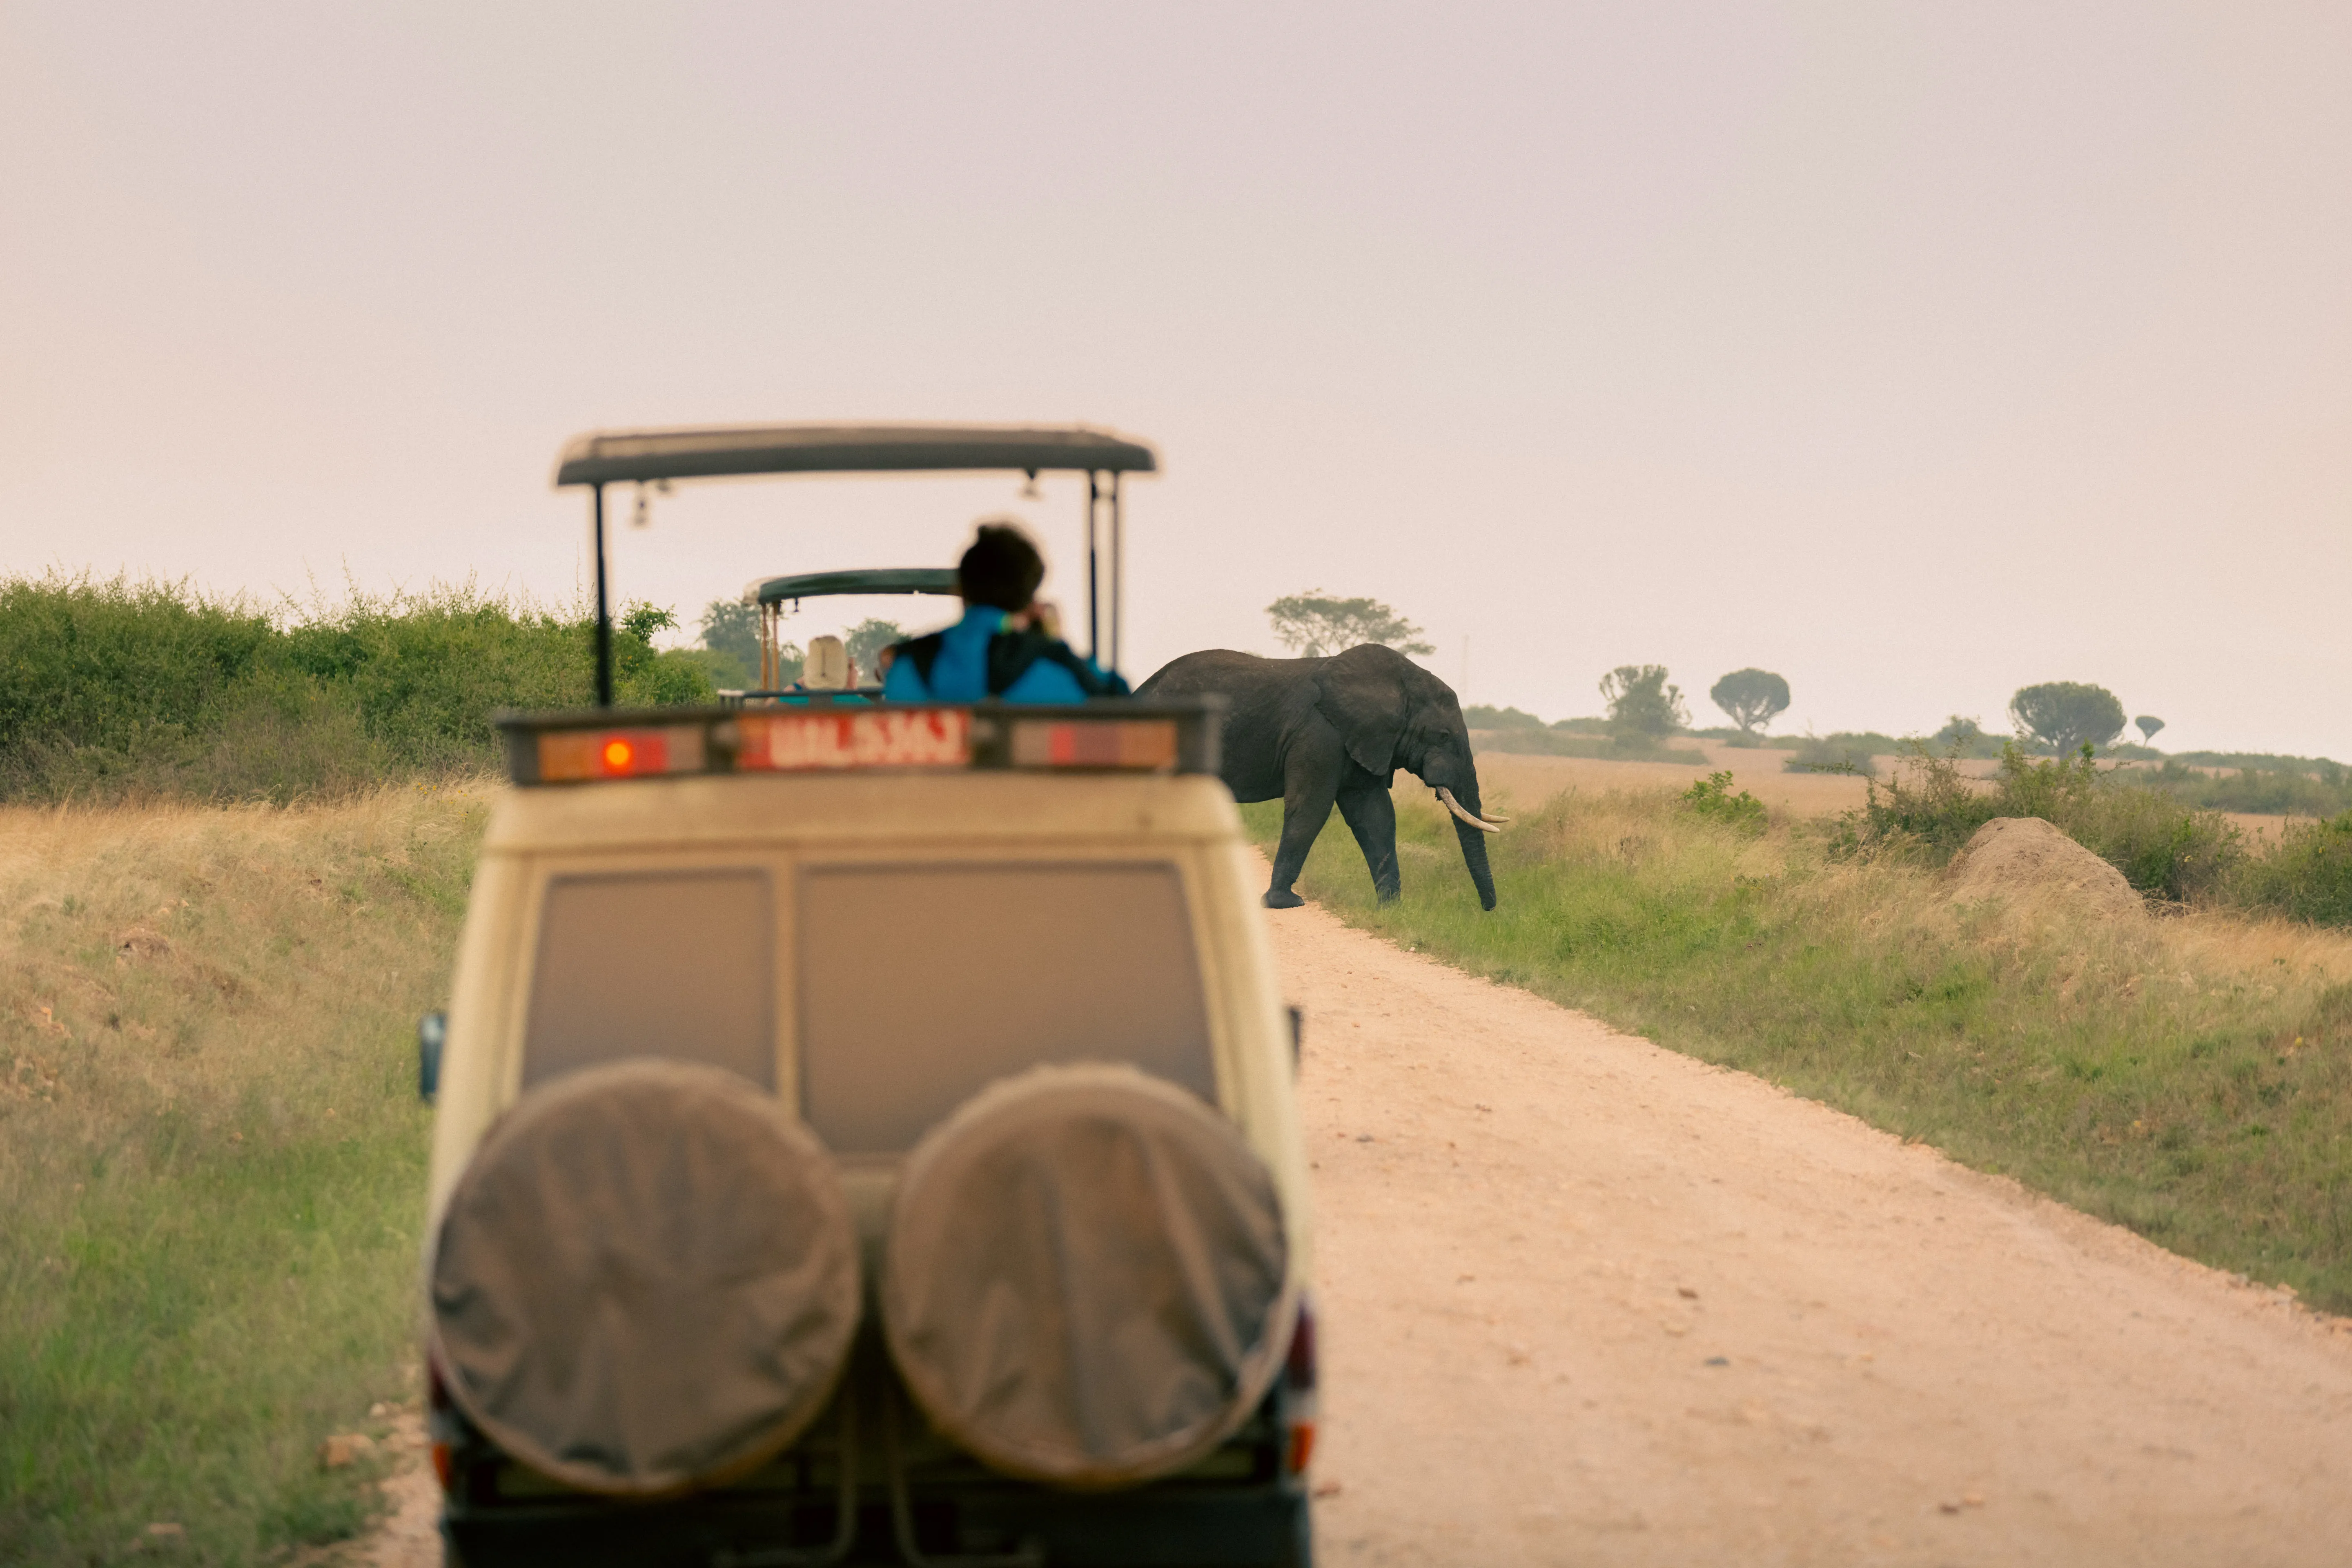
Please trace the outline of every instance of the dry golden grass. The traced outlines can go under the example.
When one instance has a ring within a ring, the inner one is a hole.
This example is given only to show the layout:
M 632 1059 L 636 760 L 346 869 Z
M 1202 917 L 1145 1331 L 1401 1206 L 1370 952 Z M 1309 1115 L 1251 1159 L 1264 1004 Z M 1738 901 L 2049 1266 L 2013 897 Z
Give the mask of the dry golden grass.
M 152 1521 L 183 1526 L 179 1554 L 194 1562 L 248 1563 L 287 1544 L 349 1533 L 363 1518 L 361 1477 L 318 1473 L 314 1446 L 403 1387 L 427 1121 L 414 1086 L 414 1019 L 441 998 L 485 807 L 480 791 L 408 787 L 318 808 L 0 809 L 0 1561 L 110 1561 Z

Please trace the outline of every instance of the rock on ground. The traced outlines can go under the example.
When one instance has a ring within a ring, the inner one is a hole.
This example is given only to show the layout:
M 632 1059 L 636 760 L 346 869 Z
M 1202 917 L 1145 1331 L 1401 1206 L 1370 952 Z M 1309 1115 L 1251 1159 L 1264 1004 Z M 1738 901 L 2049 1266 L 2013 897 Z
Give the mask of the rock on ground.
M 2109 920 L 2137 919 L 2146 914 L 2145 903 L 2118 870 L 2045 820 L 2028 817 L 1991 819 L 1978 830 L 1947 870 L 1950 900 L 1958 904 L 2001 898 L 2011 901 L 2056 900 L 2081 912 Z

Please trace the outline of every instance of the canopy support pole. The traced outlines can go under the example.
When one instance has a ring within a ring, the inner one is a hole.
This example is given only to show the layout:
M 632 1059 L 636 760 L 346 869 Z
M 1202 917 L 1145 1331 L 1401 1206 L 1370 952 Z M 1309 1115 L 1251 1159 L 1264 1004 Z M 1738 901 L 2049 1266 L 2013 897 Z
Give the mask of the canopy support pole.
M 613 706 L 612 629 L 607 582 L 606 541 L 604 485 L 600 482 L 592 485 L 593 530 L 595 563 L 596 618 L 594 640 L 596 667 L 595 682 L 597 705 L 607 708 Z
M 1088 658 L 1099 661 L 1102 650 L 1098 615 L 1099 585 L 1097 541 L 1098 537 L 1097 521 L 1099 494 L 1098 474 L 1090 470 L 1087 475 L 1087 540 L 1088 572 Z
M 1116 673 L 1118 668 L 1123 625 L 1123 537 L 1121 488 L 1122 474 L 1113 470 L 1110 479 L 1110 550 L 1109 580 L 1110 616 L 1109 663 L 1105 668 L 1107 673 Z

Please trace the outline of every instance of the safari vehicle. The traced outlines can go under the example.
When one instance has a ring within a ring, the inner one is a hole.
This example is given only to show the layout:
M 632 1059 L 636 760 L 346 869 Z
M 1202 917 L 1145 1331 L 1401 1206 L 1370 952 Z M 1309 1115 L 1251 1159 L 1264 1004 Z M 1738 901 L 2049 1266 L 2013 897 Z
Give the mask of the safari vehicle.
M 498 802 L 481 849 L 446 1028 L 427 1039 L 420 1085 L 436 1100 L 423 1292 L 431 1430 L 448 1560 L 478 1568 L 507 1564 L 1307 1565 L 1312 1557 L 1307 1484 L 1316 1397 L 1305 1163 L 1294 1092 L 1296 1020 L 1280 1005 L 1235 806 L 1216 776 L 1213 707 L 1118 699 L 1071 708 L 883 704 L 617 710 L 609 707 L 602 486 L 717 473 L 1063 468 L 1088 476 L 1089 628 L 1107 497 L 1116 584 L 1118 475 L 1154 468 L 1149 447 L 1094 431 L 898 427 L 598 435 L 567 448 L 557 481 L 592 486 L 598 552 L 600 708 L 500 717 L 515 786 Z
M 957 572 L 944 568 L 887 568 L 825 572 L 772 577 L 755 581 L 745 588 L 740 601 L 758 616 L 760 657 L 759 687 L 753 689 L 719 691 L 720 701 L 760 706 L 806 696 L 782 688 L 780 625 L 783 616 L 807 598 L 900 595 L 917 595 L 950 597 L 958 595 Z M 878 701 L 882 689 L 880 681 L 868 679 L 842 694 Z

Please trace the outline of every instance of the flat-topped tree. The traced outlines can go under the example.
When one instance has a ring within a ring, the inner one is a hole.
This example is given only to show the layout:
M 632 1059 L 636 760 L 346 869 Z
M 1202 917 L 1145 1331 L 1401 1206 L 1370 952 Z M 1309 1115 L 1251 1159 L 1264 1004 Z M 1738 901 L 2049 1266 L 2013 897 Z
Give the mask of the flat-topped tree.
M 2008 711 L 2019 729 L 2062 756 L 2071 755 L 2084 746 L 2103 747 L 2111 744 L 2125 728 L 2125 715 L 2118 700 L 2104 687 L 2078 682 L 2047 682 L 2020 689 L 2013 696 Z
M 2152 742 L 2154 735 L 2165 728 L 2165 721 L 2154 715 L 2140 715 L 2134 719 L 2133 723 L 2140 731 L 2144 744 Z
M 1751 667 L 1725 675 L 1710 689 L 1709 699 L 1730 717 L 1745 736 L 1752 737 L 1790 705 L 1790 692 L 1787 681 L 1780 675 Z

